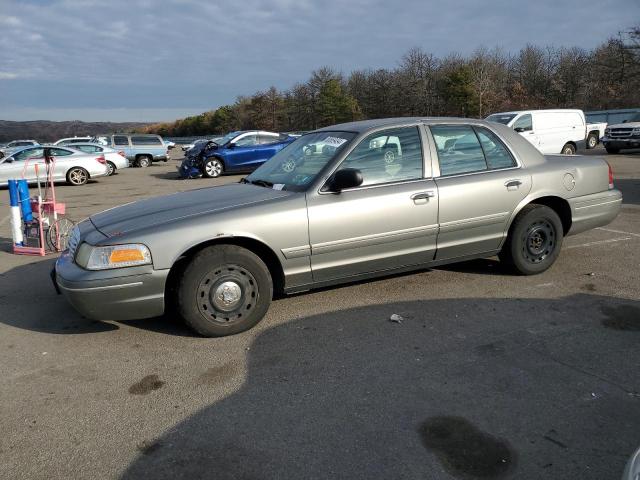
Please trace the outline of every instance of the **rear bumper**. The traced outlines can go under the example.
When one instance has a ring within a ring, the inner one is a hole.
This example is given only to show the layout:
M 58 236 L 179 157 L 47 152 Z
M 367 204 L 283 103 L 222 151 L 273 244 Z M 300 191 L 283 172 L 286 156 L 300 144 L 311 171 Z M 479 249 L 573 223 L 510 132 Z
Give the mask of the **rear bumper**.
M 88 271 L 77 266 L 69 254 L 64 253 L 57 261 L 54 268 L 54 276 L 56 285 L 69 302 L 81 315 L 94 320 L 122 320 L 148 318 L 162 315 L 164 311 L 164 293 L 168 270 L 155 270 L 151 267 L 139 267 L 100 271 Z
M 609 224 L 616 218 L 621 208 L 622 198 L 622 194 L 618 189 L 613 189 L 604 192 L 567 199 L 570 205 L 572 216 L 572 225 L 568 235 L 572 235 Z

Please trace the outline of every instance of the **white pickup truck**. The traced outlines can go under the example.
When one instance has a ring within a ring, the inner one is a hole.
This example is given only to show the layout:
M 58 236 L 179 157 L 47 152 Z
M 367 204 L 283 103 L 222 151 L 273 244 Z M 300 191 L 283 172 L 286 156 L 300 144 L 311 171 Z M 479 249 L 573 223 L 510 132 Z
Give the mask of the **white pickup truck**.
M 609 125 L 605 132 L 605 136 L 602 141 L 608 153 L 612 154 L 616 154 L 623 149 L 627 149 L 640 148 L 640 113 L 636 113 L 634 116 L 620 124 Z
M 595 148 L 600 142 L 603 137 L 604 137 L 606 128 L 607 128 L 607 123 L 586 123 L 586 130 L 587 133 L 586 138 L 586 148 L 589 149 Z

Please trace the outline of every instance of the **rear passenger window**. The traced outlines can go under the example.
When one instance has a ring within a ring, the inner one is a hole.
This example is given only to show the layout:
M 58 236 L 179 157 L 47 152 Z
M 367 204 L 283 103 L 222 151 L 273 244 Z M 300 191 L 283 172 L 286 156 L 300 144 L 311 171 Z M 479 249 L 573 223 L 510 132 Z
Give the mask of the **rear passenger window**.
M 55 156 L 56 157 L 72 155 L 73 153 L 72 151 L 64 149 L 58 148 L 51 148 L 50 151 L 51 156 Z
M 127 136 L 123 136 L 115 135 L 113 137 L 113 141 L 114 145 L 124 146 L 128 146 L 129 145 L 129 141 Z
M 279 141 L 279 136 L 259 135 L 259 143 L 262 144 L 268 144 L 275 143 Z
M 440 168 L 440 174 L 443 176 L 461 174 L 482 171 L 487 169 L 487 165 L 481 145 L 473 129 L 469 126 L 443 126 L 430 126 L 430 128 L 436 145 Z
M 133 145 L 164 145 L 159 137 L 149 136 L 132 136 L 131 141 Z
M 485 157 L 489 169 L 495 169 L 508 168 L 516 166 L 515 160 L 504 145 L 493 132 L 485 128 L 479 127 L 475 127 L 476 132 L 480 141 Z

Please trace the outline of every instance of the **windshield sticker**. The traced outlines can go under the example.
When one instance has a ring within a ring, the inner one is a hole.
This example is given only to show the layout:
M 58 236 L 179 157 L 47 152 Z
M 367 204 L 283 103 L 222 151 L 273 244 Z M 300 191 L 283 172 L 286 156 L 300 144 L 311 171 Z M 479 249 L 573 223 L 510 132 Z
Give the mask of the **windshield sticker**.
M 333 146 L 337 148 L 343 144 L 348 140 L 340 138 L 329 136 L 321 142 L 327 145 Z
M 275 190 L 282 190 L 284 188 L 285 184 L 274 184 L 272 188 Z

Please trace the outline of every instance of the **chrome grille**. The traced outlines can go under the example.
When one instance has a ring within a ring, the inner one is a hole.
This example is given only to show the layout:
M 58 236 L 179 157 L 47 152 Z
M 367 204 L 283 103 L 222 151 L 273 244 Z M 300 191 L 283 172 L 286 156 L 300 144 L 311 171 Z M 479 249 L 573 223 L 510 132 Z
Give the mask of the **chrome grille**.
M 612 138 L 626 138 L 631 136 L 632 134 L 632 128 L 612 128 L 609 133 L 609 137 Z

